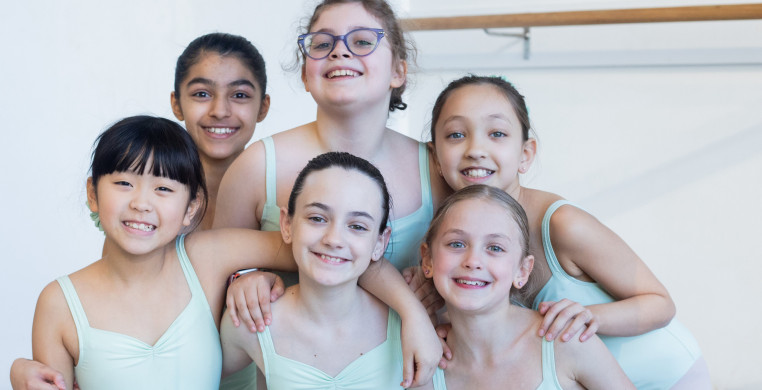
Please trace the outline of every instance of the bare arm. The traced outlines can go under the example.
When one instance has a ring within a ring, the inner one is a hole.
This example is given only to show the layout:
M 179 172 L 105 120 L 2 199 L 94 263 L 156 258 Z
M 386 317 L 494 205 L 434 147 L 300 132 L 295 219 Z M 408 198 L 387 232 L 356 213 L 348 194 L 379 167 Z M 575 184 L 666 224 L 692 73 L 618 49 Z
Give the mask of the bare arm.
M 359 285 L 399 313 L 402 323 L 402 342 L 404 366 L 403 373 L 403 387 L 415 387 L 423 385 L 429 382 L 442 355 L 442 347 L 425 309 L 418 300 L 398 271 L 384 258 L 376 262 L 373 262 L 359 280 Z
M 572 206 L 563 206 L 551 217 L 550 226 L 553 247 L 562 266 L 572 276 L 587 275 L 600 285 L 615 298 L 616 302 L 587 306 L 598 323 L 598 333 L 615 336 L 633 336 L 666 326 L 674 316 L 675 310 L 674 304 L 668 292 L 646 265 L 622 239 L 592 216 L 584 211 Z
M 555 343 L 555 347 L 557 367 L 557 372 L 563 371 L 567 375 L 565 380 L 574 380 L 586 388 L 593 390 L 599 389 L 604 390 L 609 389 L 636 390 L 634 386 L 605 345 L 597 336 L 593 336 L 589 341 L 582 343 L 575 338 L 566 343 Z
M 66 389 L 66 385 L 63 374 L 51 368 L 36 361 L 22 358 L 18 358 L 13 363 L 11 367 L 11 385 L 14 390 L 62 390 Z
M 245 330 L 234 326 L 229 315 L 223 315 L 222 321 L 220 327 L 220 334 L 223 356 L 223 363 L 222 376 L 223 378 L 241 370 L 248 366 L 252 361 L 247 348 L 257 353 L 258 359 L 257 365 L 262 369 L 261 353 L 259 343 L 255 334 L 252 334 Z
M 245 150 L 230 166 L 223 177 L 218 193 L 213 228 L 228 227 L 233 227 L 253 229 L 259 229 L 258 211 L 261 211 L 260 202 L 264 204 L 265 192 L 265 158 L 264 147 L 261 141 L 253 144 Z
M 75 326 L 62 291 L 57 282 L 52 282 L 44 288 L 38 300 L 33 321 L 32 338 L 33 359 L 62 374 L 66 388 L 72 389 L 73 384 L 75 359 L 65 343 L 71 339 L 65 335 L 67 329 L 74 332 L 74 336 L 76 340 L 76 333 Z

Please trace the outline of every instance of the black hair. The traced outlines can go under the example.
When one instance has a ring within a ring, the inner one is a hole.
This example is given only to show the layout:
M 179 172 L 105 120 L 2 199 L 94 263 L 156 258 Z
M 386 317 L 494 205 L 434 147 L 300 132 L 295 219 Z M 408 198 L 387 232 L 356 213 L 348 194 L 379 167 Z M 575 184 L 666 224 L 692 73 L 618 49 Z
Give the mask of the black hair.
M 309 175 L 314 172 L 324 170 L 333 167 L 338 167 L 347 170 L 355 170 L 366 175 L 376 183 L 381 191 L 382 195 L 382 205 L 383 215 L 379 227 L 379 233 L 385 229 L 387 224 L 391 205 L 391 198 L 385 181 L 380 171 L 372 164 L 366 160 L 346 152 L 329 152 L 320 155 L 310 160 L 297 176 L 288 201 L 288 216 L 293 217 L 295 210 L 295 206 L 296 200 L 303 190 L 304 182 Z
M 97 137 L 92 154 L 91 173 L 93 186 L 97 189 L 98 181 L 102 176 L 116 172 L 130 171 L 139 174 L 149 173 L 155 176 L 169 178 L 188 186 L 190 195 L 189 201 L 195 200 L 200 192 L 201 198 L 200 212 L 196 214 L 196 224 L 202 219 L 206 207 L 208 194 L 201 162 L 195 144 L 189 135 L 179 124 L 167 119 L 149 116 L 134 116 L 122 119 L 111 126 Z M 152 163 L 148 165 L 150 158 Z
M 223 33 L 210 33 L 194 39 L 186 48 L 178 58 L 176 66 L 174 86 L 175 94 L 179 96 L 180 90 L 180 86 L 186 77 L 191 67 L 197 63 L 205 53 L 216 53 L 223 57 L 228 56 L 234 56 L 239 59 L 254 76 L 261 90 L 261 98 L 264 98 L 266 89 L 267 80 L 265 62 L 262 56 L 253 44 L 244 37 Z
M 531 128 L 528 112 L 524 96 L 520 94 L 512 84 L 501 77 L 495 76 L 479 76 L 471 74 L 453 81 L 439 94 L 433 107 L 430 131 L 431 141 L 435 143 L 435 127 L 441 113 L 442 108 L 453 91 L 465 86 L 472 85 L 490 85 L 498 89 L 507 99 L 513 108 L 522 127 L 522 140 L 526 142 L 529 138 L 529 132 Z

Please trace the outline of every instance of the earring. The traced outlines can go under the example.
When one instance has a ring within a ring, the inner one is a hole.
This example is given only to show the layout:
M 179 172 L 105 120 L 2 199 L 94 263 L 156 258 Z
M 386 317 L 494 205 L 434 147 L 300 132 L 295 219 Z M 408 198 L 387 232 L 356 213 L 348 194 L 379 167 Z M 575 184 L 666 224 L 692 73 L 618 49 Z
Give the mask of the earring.
M 522 281 L 518 281 L 517 284 L 519 289 L 522 288 L 523 284 L 523 282 Z
M 429 269 L 424 269 L 424 271 L 425 275 L 429 275 L 430 271 Z

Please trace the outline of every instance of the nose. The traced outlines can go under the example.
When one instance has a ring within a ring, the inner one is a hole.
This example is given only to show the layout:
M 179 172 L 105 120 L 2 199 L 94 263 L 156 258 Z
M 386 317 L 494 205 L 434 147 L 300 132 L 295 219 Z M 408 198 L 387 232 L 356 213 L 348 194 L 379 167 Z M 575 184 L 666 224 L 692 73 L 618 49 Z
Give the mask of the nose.
M 345 40 L 337 37 L 335 42 L 334 47 L 329 56 L 329 57 L 333 59 L 344 58 L 351 58 L 352 54 L 349 50 Z
M 213 98 L 212 105 L 209 115 L 212 117 L 220 119 L 230 116 L 230 104 L 226 96 L 222 95 L 218 95 Z
M 147 190 L 138 189 L 132 193 L 134 194 L 130 202 L 130 207 L 134 210 L 141 212 L 146 212 L 151 211 L 152 208 L 150 200 L 150 194 L 146 193 Z
M 469 137 L 468 147 L 466 153 L 467 157 L 471 159 L 476 160 L 486 158 L 487 154 L 485 149 L 485 145 L 479 137 Z
M 344 246 L 343 242 L 342 229 L 342 225 L 334 223 L 329 223 L 324 232 L 322 239 L 322 243 L 327 246 L 331 248 L 341 248 Z
M 466 258 L 462 261 L 462 267 L 471 270 L 482 270 L 482 264 L 481 257 L 479 251 L 474 249 L 470 249 L 467 254 Z

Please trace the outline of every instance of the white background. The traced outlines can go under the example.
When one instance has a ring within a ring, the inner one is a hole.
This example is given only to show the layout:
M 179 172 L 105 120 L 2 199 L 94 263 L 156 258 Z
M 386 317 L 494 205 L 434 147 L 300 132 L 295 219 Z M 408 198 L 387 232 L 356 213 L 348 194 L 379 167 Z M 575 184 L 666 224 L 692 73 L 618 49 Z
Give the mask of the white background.
M 405 113 L 392 115 L 390 126 L 420 139 L 425 134 L 434 98 L 447 82 L 468 72 L 506 76 L 525 94 L 540 143 L 540 155 L 524 184 L 558 193 L 585 207 L 618 233 L 639 253 L 670 291 L 678 307 L 677 317 L 696 334 L 718 389 L 761 389 L 758 351 L 762 349 L 760 297 L 762 189 L 762 21 L 737 21 L 636 25 L 534 28 L 532 32 L 530 60 L 523 60 L 521 44 L 510 38 L 490 37 L 479 31 L 413 33 L 420 53 Z M 14 357 L 31 356 L 31 324 L 37 295 L 48 282 L 98 260 L 103 236 L 91 225 L 85 205 L 84 188 L 92 142 L 103 129 L 122 117 L 144 113 L 172 117 L 169 104 L 176 58 L 194 37 L 217 30 L 246 36 L 261 50 L 267 62 L 272 109 L 255 134 L 256 139 L 314 119 L 315 105 L 294 74 L 282 70 L 281 64 L 291 61 L 299 19 L 309 15 L 312 3 L 295 0 L 232 2 L 186 0 L 117 2 L 32 0 L 4 4 L 0 17 L 2 141 L 0 145 L 0 240 L 3 250 L 0 277 L 0 366 L 6 373 Z M 402 16 L 429 16 L 711 4 L 718 1 L 588 1 L 554 0 L 504 2 L 497 0 L 401 0 L 395 3 Z M 11 386 L 2 379 L 0 389 Z

